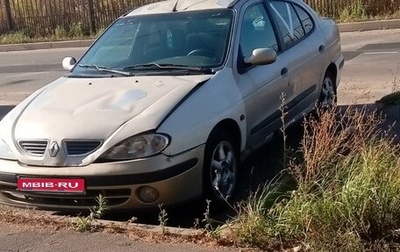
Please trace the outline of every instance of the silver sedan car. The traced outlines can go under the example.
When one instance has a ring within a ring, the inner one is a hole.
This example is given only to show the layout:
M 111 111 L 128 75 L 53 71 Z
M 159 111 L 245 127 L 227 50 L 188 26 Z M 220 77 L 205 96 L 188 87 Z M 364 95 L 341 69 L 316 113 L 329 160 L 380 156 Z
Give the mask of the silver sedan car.
M 143 6 L 117 19 L 93 44 L 79 61 L 67 56 L 62 63 L 68 74 L 38 90 L 17 106 L 0 123 L 0 203 L 51 209 L 86 209 L 94 204 L 99 193 L 106 197 L 110 209 L 139 209 L 156 207 L 160 204 L 172 205 L 203 196 L 218 204 L 230 199 L 235 192 L 241 160 L 272 137 L 282 126 L 280 109 L 284 104 L 287 123 L 299 120 L 317 106 L 330 106 L 334 104 L 344 60 L 341 50 L 338 28 L 333 21 L 319 16 L 302 0 L 169 0 Z

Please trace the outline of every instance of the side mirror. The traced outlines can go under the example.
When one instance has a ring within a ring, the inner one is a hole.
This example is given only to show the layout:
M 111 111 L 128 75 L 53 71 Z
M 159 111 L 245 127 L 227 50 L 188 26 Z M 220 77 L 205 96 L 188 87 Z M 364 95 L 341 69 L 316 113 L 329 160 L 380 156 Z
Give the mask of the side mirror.
M 72 57 L 65 57 L 62 61 L 62 65 L 65 70 L 69 71 L 73 68 L 76 63 L 76 59 Z
M 265 65 L 270 64 L 276 61 L 277 55 L 276 51 L 274 49 L 270 48 L 258 48 L 253 50 L 252 55 L 244 59 L 244 62 L 248 64 L 259 65 Z

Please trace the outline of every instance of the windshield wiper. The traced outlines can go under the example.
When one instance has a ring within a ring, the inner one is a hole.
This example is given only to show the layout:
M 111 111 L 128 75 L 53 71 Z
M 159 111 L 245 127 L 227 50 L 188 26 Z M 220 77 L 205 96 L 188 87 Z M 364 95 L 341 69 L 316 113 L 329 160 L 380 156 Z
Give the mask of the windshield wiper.
M 196 71 L 206 73 L 212 73 L 212 71 L 210 68 L 198 67 L 193 67 L 184 65 L 174 64 L 158 63 L 153 62 L 149 63 L 143 64 L 138 64 L 130 66 L 124 67 L 123 70 L 134 70 L 153 69 L 173 70 L 181 70 Z
M 132 73 L 124 71 L 114 69 L 102 66 L 99 66 L 95 64 L 80 64 L 77 66 L 84 68 L 92 68 L 98 70 L 98 71 L 103 72 L 112 73 L 124 76 L 132 76 Z

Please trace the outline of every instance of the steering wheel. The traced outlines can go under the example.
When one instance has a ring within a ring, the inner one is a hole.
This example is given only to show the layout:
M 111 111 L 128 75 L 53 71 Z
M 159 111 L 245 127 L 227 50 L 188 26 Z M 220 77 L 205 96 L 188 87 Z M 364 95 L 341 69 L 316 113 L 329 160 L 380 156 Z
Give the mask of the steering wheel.
M 199 48 L 197 49 L 195 49 L 191 51 L 186 55 L 189 56 L 202 56 L 211 57 L 209 58 L 213 57 L 213 52 L 211 50 Z

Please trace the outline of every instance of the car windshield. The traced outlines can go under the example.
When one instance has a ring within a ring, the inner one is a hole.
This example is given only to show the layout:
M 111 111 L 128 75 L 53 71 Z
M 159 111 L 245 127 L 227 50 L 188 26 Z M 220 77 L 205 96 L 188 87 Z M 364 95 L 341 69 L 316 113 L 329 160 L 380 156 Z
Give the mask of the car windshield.
M 81 59 L 73 70 L 71 75 L 102 75 L 125 76 L 143 74 L 173 72 L 186 74 L 193 72 L 212 73 L 213 69 L 221 67 L 225 60 L 230 34 L 233 14 L 231 10 L 208 10 L 204 11 L 181 12 L 135 16 L 128 16 L 118 19 L 98 40 Z

